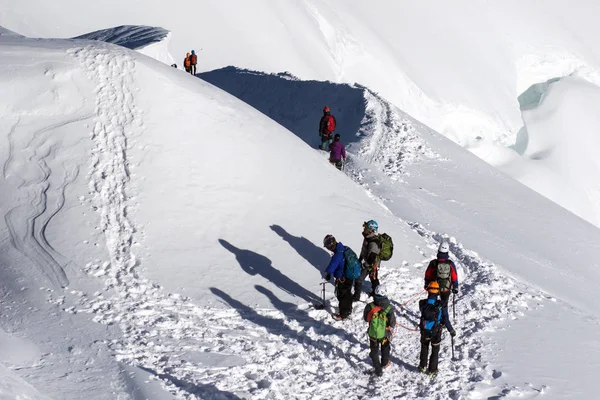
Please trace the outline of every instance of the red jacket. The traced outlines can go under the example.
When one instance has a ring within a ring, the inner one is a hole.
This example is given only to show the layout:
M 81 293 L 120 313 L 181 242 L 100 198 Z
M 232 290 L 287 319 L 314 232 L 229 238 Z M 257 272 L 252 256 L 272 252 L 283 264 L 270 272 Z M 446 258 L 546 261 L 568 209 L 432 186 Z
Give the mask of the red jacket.
M 451 282 L 454 289 L 458 289 L 458 277 L 455 265 L 452 260 L 441 258 L 437 258 L 439 259 L 432 260 L 429 264 L 427 269 L 425 273 L 425 289 L 429 284 L 429 283 L 433 281 L 437 281 L 437 267 L 438 261 L 443 261 L 449 263 L 451 267 Z

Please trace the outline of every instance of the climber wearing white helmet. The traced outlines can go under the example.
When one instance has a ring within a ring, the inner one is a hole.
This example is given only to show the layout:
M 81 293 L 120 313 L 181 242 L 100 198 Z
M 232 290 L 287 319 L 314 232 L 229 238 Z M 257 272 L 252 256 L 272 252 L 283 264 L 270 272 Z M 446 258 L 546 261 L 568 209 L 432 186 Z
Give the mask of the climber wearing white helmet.
M 374 291 L 373 302 L 366 305 L 363 314 L 364 320 L 369 323 L 368 333 L 370 345 L 370 356 L 372 360 L 374 368 L 374 372 L 377 376 L 381 376 L 384 368 L 387 368 L 390 364 L 390 354 L 391 346 L 390 342 L 396 322 L 394 308 L 387 297 L 387 291 L 385 285 L 378 285 Z M 381 360 L 379 356 L 379 350 L 381 346 Z
M 425 289 L 427 289 L 430 283 L 436 281 L 439 285 L 441 305 L 447 313 L 448 302 L 451 292 L 455 294 L 458 293 L 458 277 L 455 264 L 449 257 L 450 246 L 448 242 L 444 241 L 440 245 L 438 249 L 437 257 L 429 263 L 428 267 L 425 273 Z

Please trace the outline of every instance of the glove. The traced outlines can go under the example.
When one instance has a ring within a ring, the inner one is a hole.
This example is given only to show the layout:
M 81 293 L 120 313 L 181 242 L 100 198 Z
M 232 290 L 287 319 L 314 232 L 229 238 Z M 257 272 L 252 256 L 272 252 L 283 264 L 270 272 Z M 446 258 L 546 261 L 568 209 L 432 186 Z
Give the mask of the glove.
M 331 277 L 331 274 L 327 273 L 325 277 L 326 280 L 329 281 L 330 281 Z
M 390 327 L 386 327 L 385 337 L 389 340 L 392 338 L 393 334 L 393 333 Z
M 458 292 L 458 288 L 453 288 L 452 291 L 453 294 L 457 294 Z
M 344 163 L 346 160 L 346 158 L 343 158 Z
M 452 337 L 455 337 L 456 335 L 456 331 L 454 330 L 452 330 L 449 332 Z

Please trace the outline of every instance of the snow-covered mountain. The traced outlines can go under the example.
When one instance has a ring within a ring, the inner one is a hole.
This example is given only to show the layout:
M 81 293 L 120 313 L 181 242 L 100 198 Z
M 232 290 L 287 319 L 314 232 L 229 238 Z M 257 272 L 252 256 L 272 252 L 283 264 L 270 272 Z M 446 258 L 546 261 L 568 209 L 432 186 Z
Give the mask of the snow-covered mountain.
M 319 76 L 305 67 L 299 47 L 286 47 L 277 56 L 255 53 L 245 41 L 268 39 L 271 27 L 244 37 L 231 33 L 221 42 L 239 47 L 237 63 L 213 53 L 215 66 L 231 64 L 265 70 L 261 72 L 232 67 L 205 72 L 197 79 L 131 50 L 87 40 L 32 40 L 0 33 L 0 115 L 2 178 L 0 182 L 2 293 L 2 396 L 9 398 L 204 398 L 537 398 L 585 398 L 595 394 L 592 377 L 598 366 L 589 356 L 600 349 L 592 334 L 585 337 L 586 352 L 581 351 L 581 332 L 595 332 L 599 313 L 590 301 L 598 275 L 595 259 L 600 238 L 597 228 L 519 184 L 413 118 L 375 84 L 366 86 L 299 79 Z M 381 270 L 400 316 L 393 347 L 393 362 L 383 381 L 374 381 L 362 372 L 369 367 L 367 342 L 359 306 L 350 321 L 336 322 L 328 316 L 337 304 L 328 286 L 328 311 L 313 310 L 309 304 L 319 301 L 320 277 L 329 255 L 320 244 L 328 232 L 358 250 L 362 221 L 373 218 L 394 238 L 395 255 Z M 455 360 L 450 360 L 449 338 L 443 340 L 441 372 L 434 381 L 417 373 L 416 299 L 421 296 L 423 271 L 442 238 L 449 238 L 461 281 L 455 325 L 459 332 Z M 331 167 L 323 154 L 313 149 L 322 105 L 331 105 L 350 155 L 344 174 Z M 534 129 L 544 129 L 543 108 L 570 98 L 586 100 L 594 89 L 578 78 L 568 78 L 547 90 L 547 101 L 530 102 L 526 137 L 539 138 Z M 345 8 L 306 2 L 293 6 L 258 2 L 266 11 L 264 22 L 278 16 L 290 35 L 297 35 L 306 20 Z M 131 11 L 125 1 L 122 14 L 97 9 L 97 21 L 113 21 L 101 27 L 85 18 L 65 25 L 63 36 L 81 35 L 72 27 L 85 24 L 89 30 L 140 22 L 139 16 L 123 22 Z M 52 7 L 24 13 L 21 3 L 9 1 L 0 18 L 13 21 L 11 29 L 29 20 L 30 30 L 51 30 L 34 16 Z M 343 82 L 354 68 L 372 79 L 394 78 L 393 72 L 376 75 L 352 55 L 345 58 Z M 551 141 L 529 141 L 521 153 L 546 158 Z M 350 25 L 358 29 L 368 24 L 370 12 Z M 560 107 L 565 119 L 585 116 Z M 239 6 L 229 17 L 234 21 L 248 6 Z M 267 73 L 288 70 L 300 77 Z M 259 20 L 236 23 L 248 29 Z M 81 3 L 64 4 L 77 13 Z M 217 12 L 224 4 L 203 10 Z M 582 143 L 590 138 L 581 130 Z
M 547 109 L 539 112 L 535 123 L 550 126 L 550 130 L 527 129 L 530 119 L 517 100 L 533 86 L 568 77 L 583 79 L 595 91 L 600 83 L 600 56 L 595 42 L 600 32 L 597 22 L 598 4 L 592 0 L 581 0 L 576 5 L 560 0 L 522 2 L 513 0 L 492 3 L 475 0 L 462 0 L 448 3 L 381 0 L 376 5 L 358 0 L 309 0 L 276 2 L 260 0 L 242 4 L 238 1 L 146 1 L 143 7 L 135 0 L 80 1 L 76 0 L 40 1 L 0 0 L 0 25 L 29 36 L 54 37 L 71 37 L 114 26 L 133 24 L 163 26 L 174 33 L 169 48 L 180 67 L 184 56 L 192 48 L 199 50 L 199 71 L 210 71 L 230 65 L 273 73 L 288 71 L 301 78 L 362 84 L 379 93 L 401 109 L 562 206 L 598 226 L 600 188 L 588 177 L 599 165 L 578 165 L 594 142 L 576 142 L 560 157 L 550 157 L 549 152 L 525 151 L 524 147 L 532 134 L 553 149 L 571 141 L 572 124 L 557 124 Z M 575 100 L 561 100 L 552 102 L 573 110 L 583 105 Z M 598 108 L 597 98 L 585 96 L 585 107 Z M 173 63 L 162 50 L 148 55 Z M 595 133 L 598 125 L 588 120 L 585 128 Z M 583 170 L 585 178 L 569 180 L 579 172 Z

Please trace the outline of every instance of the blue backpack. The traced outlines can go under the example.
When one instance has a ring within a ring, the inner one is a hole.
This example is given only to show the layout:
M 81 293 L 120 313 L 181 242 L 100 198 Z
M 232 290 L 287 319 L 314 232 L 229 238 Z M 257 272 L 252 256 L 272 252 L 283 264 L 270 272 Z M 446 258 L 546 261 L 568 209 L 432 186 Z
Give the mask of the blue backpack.
M 423 299 L 421 305 L 421 322 L 420 326 L 422 334 L 426 338 L 432 338 L 437 332 L 441 326 L 441 316 L 442 312 L 441 305 L 439 301 L 435 301 L 433 304 L 429 303 L 427 299 Z
M 349 247 L 345 247 L 345 249 L 343 253 L 345 262 L 344 273 L 344 277 L 347 279 L 353 280 L 360 277 L 361 269 L 361 265 L 355 252 Z

